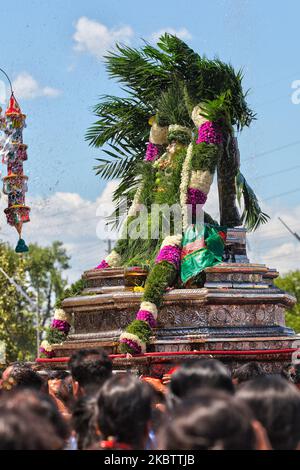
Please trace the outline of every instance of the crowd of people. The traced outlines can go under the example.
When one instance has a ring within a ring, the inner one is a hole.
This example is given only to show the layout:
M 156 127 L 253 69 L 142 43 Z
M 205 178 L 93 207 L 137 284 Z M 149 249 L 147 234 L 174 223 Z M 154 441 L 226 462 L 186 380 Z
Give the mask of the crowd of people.
M 297 450 L 300 446 L 300 365 L 290 365 L 283 368 L 281 374 L 266 375 L 258 363 L 253 362 L 242 365 L 231 374 L 224 364 L 212 358 L 190 361 L 174 369 L 161 380 L 149 377 L 139 377 L 129 372 L 114 372 L 111 360 L 104 350 L 79 350 L 70 358 L 68 369 L 47 372 L 35 371 L 27 364 L 13 363 L 2 372 L 0 406 L 0 450 L 168 450 Z

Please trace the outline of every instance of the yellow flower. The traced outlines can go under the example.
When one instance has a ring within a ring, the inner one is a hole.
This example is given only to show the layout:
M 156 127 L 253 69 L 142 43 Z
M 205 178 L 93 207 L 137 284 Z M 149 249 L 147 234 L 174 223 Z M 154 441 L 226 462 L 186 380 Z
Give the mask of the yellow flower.
M 135 292 L 144 292 L 144 287 L 140 286 L 135 286 L 133 290 Z

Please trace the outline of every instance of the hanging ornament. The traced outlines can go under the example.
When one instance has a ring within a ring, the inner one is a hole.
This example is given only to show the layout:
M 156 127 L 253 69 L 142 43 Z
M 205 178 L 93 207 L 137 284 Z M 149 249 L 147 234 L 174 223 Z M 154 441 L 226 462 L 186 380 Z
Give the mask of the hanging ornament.
M 3 193 L 8 196 L 8 206 L 4 211 L 6 215 L 8 224 L 15 227 L 19 235 L 19 239 L 15 251 L 18 253 L 28 252 L 28 248 L 22 237 L 23 224 L 30 221 L 29 213 L 30 209 L 25 203 L 25 194 L 28 188 L 27 185 L 28 177 L 23 174 L 23 162 L 27 160 L 27 146 L 23 142 L 23 129 L 26 127 L 25 122 L 26 116 L 22 113 L 19 105 L 12 92 L 7 109 L 4 116 L 0 117 L 0 130 L 4 131 L 4 135 L 0 141 L 0 156 L 2 156 L 2 162 L 7 165 L 7 175 L 3 179 Z

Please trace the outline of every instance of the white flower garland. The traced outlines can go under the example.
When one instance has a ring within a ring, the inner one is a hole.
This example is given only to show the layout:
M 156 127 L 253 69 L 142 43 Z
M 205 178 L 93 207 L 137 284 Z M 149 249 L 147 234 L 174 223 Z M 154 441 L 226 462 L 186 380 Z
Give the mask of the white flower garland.
M 183 232 L 187 228 L 188 224 L 188 220 L 187 199 L 187 192 L 189 184 L 190 176 L 190 171 L 193 152 L 193 145 L 194 144 L 190 143 L 187 149 L 187 153 L 182 168 L 181 178 L 180 191 L 180 201 L 182 212 L 182 216 Z
M 71 321 L 71 318 L 69 314 L 62 309 L 55 309 L 54 315 L 54 319 L 56 320 L 65 321 L 69 323 L 70 325 Z
M 105 260 L 109 265 L 111 267 L 116 267 L 120 266 L 121 261 L 121 257 L 115 250 L 111 250 L 113 251 L 105 258 Z
M 155 304 L 151 302 L 145 301 L 143 301 L 140 306 L 140 310 L 145 310 L 151 313 L 155 319 L 156 321 L 158 314 L 158 310 Z
M 53 350 L 52 346 L 47 340 L 43 340 L 41 343 L 40 347 L 44 349 L 44 350 L 48 352 L 52 352 Z
M 180 246 L 181 244 L 182 239 L 182 235 L 175 235 L 171 236 L 167 236 L 163 241 L 161 245 L 161 249 L 165 246 Z
M 207 170 L 205 171 L 201 170 L 191 171 L 191 177 L 189 187 L 191 188 L 198 189 L 205 193 L 206 194 L 208 194 L 212 183 L 214 175 L 212 174 Z
M 136 335 L 127 332 L 123 332 L 120 337 L 120 341 L 123 339 L 127 339 L 133 341 L 141 348 L 141 352 L 143 353 L 146 352 L 146 344 L 139 339 Z
M 195 126 L 199 128 L 204 123 L 209 121 L 207 118 L 202 115 L 203 109 L 202 111 L 201 105 L 198 105 L 193 108 L 193 109 L 191 117 L 195 125 Z
M 131 207 L 129 209 L 127 216 L 128 217 L 134 216 L 139 208 L 141 196 L 143 189 L 144 186 L 143 183 L 140 183 L 135 194 Z
M 168 129 L 168 133 L 174 132 L 178 131 L 183 132 L 189 135 L 190 137 L 192 134 L 192 130 L 190 128 L 183 126 L 179 125 L 175 124 L 177 125 L 170 125 Z
M 151 127 L 150 135 L 149 140 L 152 143 L 156 145 L 163 145 L 167 143 L 168 127 L 163 127 L 159 126 L 156 122 L 154 122 Z

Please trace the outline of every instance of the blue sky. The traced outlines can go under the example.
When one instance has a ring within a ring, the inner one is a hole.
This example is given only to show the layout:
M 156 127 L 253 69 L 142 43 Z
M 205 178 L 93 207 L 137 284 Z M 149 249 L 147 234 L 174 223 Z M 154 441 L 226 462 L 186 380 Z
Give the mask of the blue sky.
M 29 159 L 25 167 L 30 177 L 28 194 L 32 205 L 32 227 L 27 229 L 29 241 L 45 243 L 55 238 L 62 238 L 73 256 L 73 278 L 103 253 L 104 245 L 95 235 L 96 216 L 95 209 L 98 203 L 109 198 L 113 184 L 108 187 L 93 174 L 94 159 L 101 154 L 89 147 L 84 139 L 85 130 L 93 121 L 91 109 L 101 94 L 118 92 L 118 86 L 108 80 L 101 58 L 106 47 L 110 48 L 115 38 L 135 46 L 141 45 L 141 37 L 151 41 L 158 31 L 172 30 L 183 37 L 197 51 L 211 57 L 216 55 L 238 68 L 243 67 L 245 75 L 245 88 L 250 88 L 249 102 L 257 113 L 257 120 L 249 130 L 245 130 L 239 139 L 242 159 L 242 169 L 273 217 L 269 227 L 250 238 L 250 246 L 257 260 L 265 254 L 273 264 L 282 263 L 281 269 L 285 270 L 299 266 L 300 253 L 292 238 L 281 229 L 276 216 L 281 215 L 300 233 L 300 166 L 300 137 L 299 132 L 300 106 L 292 103 L 292 82 L 300 79 L 297 38 L 300 4 L 298 0 L 289 0 L 283 3 L 253 0 L 187 0 L 181 3 L 168 0 L 147 2 L 132 0 L 86 1 L 56 0 L 14 0 L 1 7 L 0 67 L 4 68 L 15 82 L 21 106 L 28 117 L 25 139 L 29 146 Z M 14 235 L 0 215 L 0 228 L 4 238 L 14 243 Z M 89 236 L 82 236 L 82 224 L 89 227 Z M 74 225 L 68 237 L 65 225 Z M 284 196 L 276 196 L 294 190 L 298 190 Z M 58 211 L 65 213 L 59 218 Z

